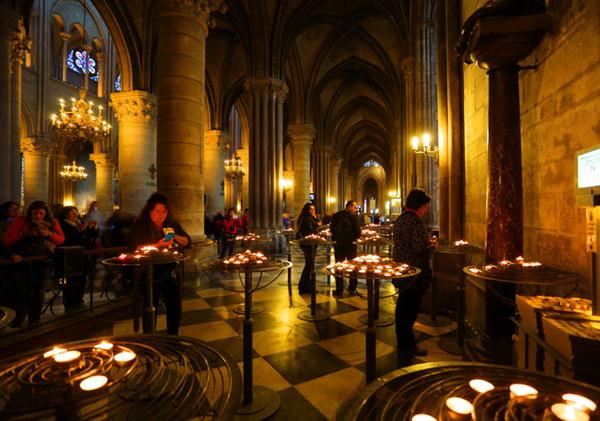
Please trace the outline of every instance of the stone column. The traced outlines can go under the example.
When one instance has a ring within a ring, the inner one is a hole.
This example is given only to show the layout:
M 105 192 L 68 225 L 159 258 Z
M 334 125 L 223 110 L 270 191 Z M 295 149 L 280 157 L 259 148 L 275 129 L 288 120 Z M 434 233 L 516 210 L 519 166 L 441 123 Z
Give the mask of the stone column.
M 106 56 L 104 52 L 99 52 L 96 54 L 97 70 L 98 74 L 97 89 L 97 96 L 100 98 L 104 97 L 105 86 L 106 74 Z
M 285 210 L 290 216 L 294 216 L 295 208 L 296 210 L 295 199 L 295 176 L 294 171 L 290 170 L 284 172 L 284 178 L 294 181 L 292 185 L 288 190 L 284 190 L 283 193 L 285 196 Z
M 486 17 L 478 17 L 478 11 L 465 22 L 459 44 L 459 52 L 463 53 L 467 64 L 474 62 L 487 71 L 489 79 L 488 167 L 486 262 L 497 262 L 504 259 L 513 259 L 523 254 L 523 213 L 519 86 L 518 81 L 518 62 L 527 57 L 540 41 L 550 25 L 549 15 L 544 13 L 505 17 L 500 9 L 497 16 L 488 16 L 494 13 L 494 7 L 486 9 Z M 515 306 L 506 304 L 515 300 L 515 285 L 501 282 L 485 282 L 485 294 L 484 331 L 476 348 L 478 352 L 500 362 L 510 361 L 514 326 L 509 317 L 514 315 Z M 524 9 L 522 13 L 531 13 L 530 9 Z
M 237 193 L 241 201 L 241 210 L 244 211 L 249 205 L 249 152 L 248 148 L 238 148 L 236 152 L 242 161 L 244 171 L 244 175 L 241 180 L 237 181 L 238 189 Z
M 329 196 L 329 185 L 331 148 L 329 147 L 319 145 L 315 147 L 314 151 L 315 163 L 315 186 L 314 184 L 316 198 L 317 210 L 323 216 L 328 210 L 327 200 Z
M 158 189 L 168 196 L 181 224 L 193 238 L 200 239 L 204 238 L 204 153 L 205 43 L 208 33 L 209 13 L 221 6 L 222 0 L 163 0 L 158 3 L 157 91 L 158 118 L 157 123 L 157 153 Z
M 96 200 L 98 203 L 100 211 L 105 218 L 108 218 L 112 212 L 112 207 L 114 202 L 113 197 L 113 184 L 115 160 L 111 153 L 94 153 L 89 155 L 89 159 L 95 163 L 96 171 Z
M 250 120 L 249 177 L 249 199 L 250 227 L 256 231 L 263 231 L 276 230 L 281 228 L 282 202 L 282 193 L 280 182 L 283 175 L 283 103 L 287 97 L 288 87 L 283 81 L 270 78 L 254 78 L 246 81 L 245 88 L 249 96 Z
M 223 191 L 224 179 L 224 161 L 227 156 L 226 148 L 230 147 L 231 141 L 230 137 L 226 132 L 219 130 L 208 130 L 204 132 L 204 155 L 205 173 L 209 176 L 205 184 L 206 206 L 205 212 L 210 218 L 219 210 L 223 211 L 224 207 L 225 192 Z M 235 203 L 234 197 L 229 198 Z
M 11 96 L 10 86 L 11 54 L 11 42 L 17 21 L 16 15 L 10 7 L 9 2 L 0 2 L 0 203 L 9 200 L 15 200 L 19 197 L 12 197 L 11 168 L 12 155 L 10 130 L 11 126 L 10 114 Z
M 19 19 L 18 30 L 13 31 L 13 37 L 11 43 L 11 81 L 10 116 L 11 124 L 10 129 L 11 153 L 10 157 L 11 163 L 11 197 L 18 202 L 21 196 L 21 177 L 22 173 L 21 160 L 21 148 L 20 144 L 21 132 L 21 122 L 22 82 L 22 67 L 26 54 L 29 49 L 30 42 L 26 39 L 22 19 Z
M 24 138 L 21 142 L 21 149 L 23 153 L 25 162 L 25 206 L 36 200 L 42 200 L 48 203 L 49 184 L 48 186 L 49 172 L 49 162 L 50 154 L 54 151 L 57 146 L 55 142 L 31 138 Z
M 121 210 L 127 213 L 137 215 L 150 195 L 156 191 L 156 100 L 154 96 L 144 91 L 128 91 L 111 93 L 111 104 L 115 112 L 115 117 L 119 123 L 118 134 L 118 173 Z
M 403 181 L 402 190 L 405 198 L 409 190 L 417 186 L 416 156 L 412 151 L 411 138 L 416 135 L 415 130 L 415 101 L 414 76 L 415 60 L 411 56 L 402 61 L 402 72 L 404 77 L 405 97 L 406 122 L 403 136 L 404 140 L 401 144 L 400 154 L 403 165 Z
M 62 31 L 59 35 L 62 41 L 61 46 L 61 77 L 63 82 L 67 82 L 67 72 L 68 70 L 66 61 L 68 53 L 68 45 L 71 38 L 71 34 L 63 32 Z
M 315 134 L 314 126 L 310 123 L 298 124 L 288 125 L 288 134 L 291 139 L 293 150 L 294 186 L 294 215 L 298 217 L 303 206 L 309 200 L 310 188 L 310 156 L 311 148 Z
M 330 198 L 335 199 L 335 202 L 328 202 L 328 213 L 332 214 L 336 212 L 340 209 L 343 205 L 340 198 L 339 191 L 339 179 L 341 164 L 342 160 L 337 158 L 330 160 L 330 175 L 329 194 Z

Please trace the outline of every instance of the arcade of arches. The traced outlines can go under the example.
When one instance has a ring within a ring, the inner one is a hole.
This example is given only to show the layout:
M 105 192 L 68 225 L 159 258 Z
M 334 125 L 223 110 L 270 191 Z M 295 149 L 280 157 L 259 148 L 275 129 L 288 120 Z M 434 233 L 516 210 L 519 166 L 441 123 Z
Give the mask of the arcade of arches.
M 591 279 L 590 254 L 586 253 L 585 209 L 576 205 L 575 153 L 600 144 L 600 2 L 564 0 L 146 0 L 0 0 L 0 201 L 13 200 L 25 205 L 38 198 L 52 204 L 74 203 L 82 209 L 93 199 L 107 216 L 117 204 L 123 212 L 137 214 L 152 191 L 167 193 L 180 221 L 194 239 L 204 238 L 204 219 L 227 206 L 249 209 L 250 228 L 269 235 L 282 228 L 283 205 L 295 217 L 311 193 L 321 215 L 338 212 L 349 198 L 391 214 L 390 199 L 403 198 L 412 187 L 422 187 L 434 198 L 426 223 L 444 239 L 465 239 L 486 250 L 488 261 L 524 255 Z M 58 99 L 76 97 L 82 87 L 113 128 L 109 137 L 97 142 L 61 140 L 52 135 L 50 115 L 58 110 Z M 84 182 L 70 183 L 58 177 L 63 165 L 74 161 L 90 174 Z M 226 177 L 223 160 L 235 156 L 241 158 L 245 175 L 237 180 Z M 414 153 L 411 138 L 428 133 L 438 154 Z M 592 294 L 589 281 L 581 285 L 582 295 Z M 282 179 L 293 180 L 284 193 Z

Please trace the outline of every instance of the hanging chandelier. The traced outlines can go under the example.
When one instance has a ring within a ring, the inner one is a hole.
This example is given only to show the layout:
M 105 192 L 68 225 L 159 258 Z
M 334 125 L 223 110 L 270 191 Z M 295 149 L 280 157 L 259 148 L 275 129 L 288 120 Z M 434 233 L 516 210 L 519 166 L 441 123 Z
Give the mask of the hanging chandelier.
M 99 105 L 97 114 L 94 113 L 94 105 L 92 101 L 85 101 L 86 91 L 83 89 L 79 91 L 80 99 L 76 101 L 75 98 L 71 98 L 71 104 L 70 108 L 66 106 L 64 98 L 59 99 L 60 109 L 58 113 L 50 116 L 52 123 L 52 129 L 57 137 L 72 141 L 88 141 L 93 142 L 101 140 L 109 136 L 111 129 L 111 125 L 104 120 L 102 115 L 103 107 Z
M 233 157 L 225 160 L 224 163 L 225 174 L 228 176 L 233 178 L 238 177 L 242 177 L 244 174 L 243 166 L 243 162 L 237 154 Z
M 61 177 L 69 181 L 77 182 L 86 179 L 88 175 L 85 170 L 84 166 L 77 166 L 74 160 L 71 165 L 63 165 L 63 170 L 59 172 Z

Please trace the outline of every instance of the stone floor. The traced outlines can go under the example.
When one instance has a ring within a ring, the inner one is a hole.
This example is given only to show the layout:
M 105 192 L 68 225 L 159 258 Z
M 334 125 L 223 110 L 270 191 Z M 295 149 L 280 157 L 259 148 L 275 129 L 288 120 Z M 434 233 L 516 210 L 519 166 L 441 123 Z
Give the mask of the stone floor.
M 358 295 L 337 300 L 331 296 L 331 288 L 323 274 L 318 274 L 317 309 L 332 313 L 328 320 L 317 322 L 301 321 L 296 315 L 309 308 L 310 296 L 298 294 L 295 286 L 290 297 L 287 287 L 279 284 L 287 279 L 285 272 L 279 279 L 253 294 L 254 307 L 265 309 L 254 317 L 253 355 L 254 361 L 254 384 L 267 386 L 277 391 L 281 398 L 281 408 L 271 419 L 280 420 L 298 419 L 313 420 L 334 419 L 339 406 L 365 388 L 365 326 L 358 318 L 366 313 L 366 301 Z M 226 290 L 205 279 L 198 288 L 186 288 L 180 334 L 207 341 L 231 355 L 242 368 L 242 316 L 233 311 L 244 301 L 243 294 Z M 419 345 L 429 351 L 429 355 L 414 362 L 459 360 L 459 357 L 446 353 L 437 347 L 438 338 L 455 330 L 455 325 L 443 328 L 433 328 L 417 323 L 416 329 Z M 397 368 L 394 325 L 377 329 L 377 373 L 382 375 Z M 113 335 L 133 333 L 133 322 L 129 319 L 114 322 Z M 294 255 L 292 277 L 294 283 L 299 277 L 304 263 L 300 255 Z M 381 301 L 381 316 L 392 316 L 394 303 L 392 297 Z M 166 330 L 166 316 L 159 313 L 157 331 Z M 322 256 L 317 262 L 317 268 L 326 265 Z

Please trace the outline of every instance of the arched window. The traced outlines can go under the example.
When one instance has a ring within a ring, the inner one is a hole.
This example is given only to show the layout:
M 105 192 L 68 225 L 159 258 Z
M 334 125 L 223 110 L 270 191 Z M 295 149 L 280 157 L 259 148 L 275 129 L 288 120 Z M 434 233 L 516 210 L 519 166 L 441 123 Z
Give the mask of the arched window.
M 382 165 L 380 163 L 376 161 L 371 159 L 371 160 L 366 161 L 363 165 L 363 167 L 378 167 Z
M 121 76 L 122 75 L 118 74 L 115 80 L 114 85 L 114 91 L 119 92 L 120 92 L 122 88 L 121 87 Z
M 71 70 L 79 74 L 84 74 L 89 71 L 89 79 L 98 82 L 98 74 L 97 65 L 95 59 L 88 54 L 85 50 L 81 49 L 74 49 L 69 52 L 67 56 L 67 67 Z

